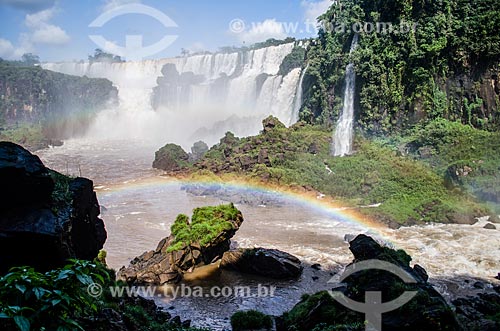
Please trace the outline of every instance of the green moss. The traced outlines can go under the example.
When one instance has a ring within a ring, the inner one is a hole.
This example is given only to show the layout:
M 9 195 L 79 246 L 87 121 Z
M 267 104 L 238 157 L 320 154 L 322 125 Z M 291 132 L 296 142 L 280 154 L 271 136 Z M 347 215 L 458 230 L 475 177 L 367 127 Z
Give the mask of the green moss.
M 241 217 L 241 213 L 232 203 L 227 205 L 201 207 L 193 210 L 192 218 L 190 223 L 188 216 L 182 214 L 178 215 L 175 221 L 171 227 L 171 234 L 175 237 L 174 241 L 167 250 L 168 253 L 178 250 L 193 243 L 199 243 L 202 247 L 213 241 L 221 232 L 233 229 L 233 221 Z
M 71 205 L 73 197 L 72 198 L 72 193 L 70 189 L 70 185 L 72 178 L 64 175 L 52 170 L 49 170 L 52 178 L 54 182 L 54 189 L 52 193 L 52 209 L 56 214 L 60 209 Z
M 273 323 L 271 317 L 260 312 L 253 310 L 247 311 L 239 311 L 235 313 L 231 316 L 231 325 L 233 331 L 258 330 L 263 329 L 267 330 L 271 330 Z

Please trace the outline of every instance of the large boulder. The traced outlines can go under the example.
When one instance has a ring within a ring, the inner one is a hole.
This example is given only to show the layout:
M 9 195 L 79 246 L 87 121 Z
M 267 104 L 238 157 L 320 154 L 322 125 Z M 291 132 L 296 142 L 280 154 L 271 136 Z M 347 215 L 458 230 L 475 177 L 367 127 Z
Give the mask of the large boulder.
M 394 310 L 382 314 L 382 330 L 401 331 L 419 331 L 423 330 L 444 331 L 463 331 L 457 320 L 455 315 L 442 296 L 427 282 L 428 276 L 423 268 L 416 265 L 412 268 L 409 264 L 412 258 L 403 251 L 382 246 L 370 237 L 363 235 L 359 235 L 350 242 L 350 249 L 355 258 L 353 263 L 371 260 L 387 261 L 395 267 L 403 270 L 414 279 L 414 283 L 404 281 L 391 272 L 374 268 L 356 272 L 345 278 L 342 283 L 335 284 L 332 290 L 360 303 L 366 302 L 366 292 L 380 291 L 383 303 L 397 299 L 406 291 L 415 291 L 416 295 L 407 303 Z M 365 316 L 346 307 L 335 299 L 331 293 L 325 291 L 309 296 L 305 296 L 289 313 L 285 313 L 277 322 L 277 330 L 311 330 L 321 324 L 325 330 L 328 326 L 345 325 L 353 326 L 348 330 L 364 330 Z
M 271 131 L 275 129 L 276 128 L 286 128 L 286 126 L 277 118 L 271 115 L 262 121 L 263 128 L 263 132 L 266 133 Z
M 0 142 L 0 175 L 2 186 L 4 192 L 3 197 L 0 201 L 0 211 L 17 206 L 21 206 L 34 203 L 45 203 L 49 202 L 54 187 L 54 183 L 48 171 L 38 157 L 20 146 L 10 142 Z
M 294 278 L 300 276 L 303 269 L 300 260 L 296 257 L 285 252 L 274 249 L 254 248 L 252 249 L 241 249 L 229 251 L 224 254 L 220 264 L 221 268 L 230 269 L 241 272 L 263 276 L 278 279 Z
M 242 213 L 232 204 L 213 207 L 195 208 L 191 221 L 186 215 L 179 215 L 171 227 L 172 233 L 169 237 L 162 239 L 155 250 L 146 252 L 132 260 L 128 267 L 122 267 L 118 273 L 118 278 L 128 283 L 139 284 L 161 284 L 178 282 L 184 273 L 192 272 L 196 267 L 207 265 L 221 259 L 223 255 L 230 247 L 230 240 L 239 228 L 243 221 Z
M 189 164 L 189 155 L 183 150 L 181 146 L 173 144 L 167 144 L 155 153 L 155 158 L 152 166 L 154 168 L 170 172 L 176 172 L 184 170 L 188 168 Z
M 93 187 L 92 181 L 84 178 L 72 179 L 46 168 L 38 158 L 19 146 L 2 142 L 0 146 L 0 181 L 5 184 L 4 188 L 7 194 L 3 195 L 0 213 L 0 272 L 6 272 L 10 267 L 27 265 L 42 270 L 52 269 L 64 265 L 67 259 L 74 258 L 92 260 L 103 246 L 106 239 L 106 232 L 103 221 L 99 218 L 100 208 Z M 19 180 L 19 186 L 15 186 L 15 180 Z

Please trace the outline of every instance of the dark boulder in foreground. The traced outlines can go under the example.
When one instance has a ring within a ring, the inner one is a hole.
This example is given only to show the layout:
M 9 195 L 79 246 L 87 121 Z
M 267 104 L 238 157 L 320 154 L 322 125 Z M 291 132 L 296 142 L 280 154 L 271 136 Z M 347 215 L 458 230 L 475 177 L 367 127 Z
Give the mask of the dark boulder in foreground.
M 404 271 L 414 279 L 415 283 L 405 282 L 393 273 L 384 270 L 372 269 L 359 271 L 352 274 L 332 289 L 357 302 L 364 303 L 366 291 L 382 291 L 382 302 L 387 302 L 399 298 L 404 291 L 416 291 L 416 295 L 407 303 L 399 308 L 382 315 L 382 330 L 399 331 L 420 331 L 424 330 L 443 331 L 455 331 L 463 330 L 456 319 L 455 315 L 441 295 L 427 282 L 427 276 L 425 270 L 421 267 L 411 268 L 409 264 L 411 257 L 401 250 L 397 251 L 380 245 L 370 237 L 364 235 L 360 235 L 351 241 L 350 248 L 355 258 L 354 263 L 376 259 L 388 262 Z M 346 326 L 341 330 L 365 330 L 365 314 L 355 312 L 336 301 L 329 292 L 324 291 L 310 296 L 306 296 L 289 312 L 280 317 L 277 322 L 277 330 L 327 330 L 337 330 L 337 326 Z
M 229 251 L 224 254 L 221 263 L 221 268 L 230 269 L 246 273 L 259 275 L 272 278 L 279 279 L 294 278 L 300 276 L 303 268 L 299 259 L 292 255 L 285 252 L 274 249 L 255 248 L 251 249 L 242 249 Z
M 186 215 L 179 215 L 171 228 L 172 234 L 168 237 L 161 240 L 155 250 L 146 252 L 132 260 L 128 267 L 122 267 L 118 273 L 118 278 L 128 283 L 141 284 L 157 284 L 174 283 L 180 281 L 184 273 L 191 272 L 197 267 L 210 264 L 221 259 L 223 255 L 230 247 L 230 241 L 243 222 L 242 213 L 232 204 L 213 207 L 203 207 L 194 209 L 191 222 Z
M 84 178 L 72 179 L 46 168 L 37 156 L 33 155 L 20 146 L 6 142 L 0 142 L 0 182 L 5 193 L 0 200 L 0 272 L 6 272 L 10 267 L 27 265 L 43 270 L 51 269 L 62 266 L 68 258 L 91 259 L 95 258 L 106 240 L 106 232 L 103 221 L 98 217 L 100 213 L 99 205 L 94 191 L 92 181 Z
M 36 155 L 34 155 L 20 146 L 9 142 L 0 142 L 0 176 L 2 185 L 3 197 L 0 202 L 0 210 L 5 210 L 17 206 L 21 206 L 33 203 L 44 203 L 49 202 L 54 186 L 54 182 L 47 169 Z

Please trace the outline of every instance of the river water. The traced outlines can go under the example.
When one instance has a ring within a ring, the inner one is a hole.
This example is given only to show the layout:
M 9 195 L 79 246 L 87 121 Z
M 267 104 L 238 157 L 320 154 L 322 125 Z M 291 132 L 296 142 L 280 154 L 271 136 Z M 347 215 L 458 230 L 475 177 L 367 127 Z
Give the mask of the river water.
M 209 325 L 221 330 L 229 328 L 229 318 L 236 310 L 257 309 L 269 314 L 278 315 L 292 307 L 300 298 L 302 294 L 329 288 L 327 281 L 353 259 L 344 237 L 364 233 L 371 234 L 395 247 L 405 249 L 413 258 L 412 263 L 418 263 L 426 269 L 438 290 L 449 299 L 461 292 L 473 291 L 473 283 L 478 280 L 496 283 L 494 277 L 500 270 L 500 231 L 484 229 L 485 220 L 472 225 L 444 225 L 440 224 L 408 227 L 393 230 L 382 227 L 375 228 L 340 220 L 326 210 L 316 208 L 309 204 L 290 200 L 284 197 L 280 203 L 271 205 L 237 204 L 245 220 L 233 241 L 233 246 L 277 248 L 295 255 L 303 261 L 305 266 L 304 272 L 300 279 L 295 281 L 272 281 L 255 277 L 239 275 L 231 272 L 218 273 L 204 280 L 189 280 L 188 285 L 202 287 L 244 285 L 256 290 L 259 286 L 276 287 L 275 296 L 261 297 L 177 297 L 166 295 L 154 298 L 157 302 L 182 319 L 192 319 L 195 326 Z M 64 146 L 41 150 L 38 154 L 46 166 L 69 175 L 79 175 L 92 179 L 102 208 L 101 216 L 105 223 L 108 235 L 105 246 L 108 264 L 114 269 L 118 269 L 143 252 L 156 248 L 158 242 L 169 234 L 170 226 L 178 213 L 191 214 L 192 209 L 199 206 L 219 204 L 225 202 L 215 197 L 199 197 L 191 195 L 181 189 L 182 184 L 166 177 L 150 167 L 158 146 L 144 141 L 116 141 L 92 139 L 73 139 L 65 142 Z M 315 270 L 309 266 L 316 263 L 321 264 L 321 270 Z M 252 194 L 245 191 L 241 194 Z

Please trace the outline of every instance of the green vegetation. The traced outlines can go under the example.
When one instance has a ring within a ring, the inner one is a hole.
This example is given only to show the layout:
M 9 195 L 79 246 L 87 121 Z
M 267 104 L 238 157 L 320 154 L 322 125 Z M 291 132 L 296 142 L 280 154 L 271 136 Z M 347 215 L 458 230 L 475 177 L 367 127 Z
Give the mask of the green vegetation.
M 20 65 L 7 61 L 0 61 L 0 138 L 22 144 L 33 149 L 47 147 L 51 139 L 63 139 L 69 136 L 83 133 L 91 121 L 94 114 L 105 106 L 110 100 L 116 96 L 116 89 L 109 80 L 72 76 L 45 70 L 38 66 L 28 65 Z M 34 61 L 33 57 L 28 57 L 25 61 Z
M 187 328 L 167 323 L 171 315 L 155 313 L 147 309 L 147 305 L 140 305 L 141 300 L 113 297 L 108 289 L 124 285 L 115 282 L 115 276 L 114 271 L 107 269 L 102 263 L 77 260 L 70 260 L 66 267 L 43 273 L 38 272 L 29 267 L 20 267 L 11 269 L 9 273 L 0 278 L 0 329 L 25 331 L 34 330 L 81 330 L 108 331 L 115 321 L 109 320 L 110 316 L 120 315 L 128 329 L 143 331 L 202 331 L 207 329 Z M 90 284 L 95 291 L 102 289 L 102 294 L 94 296 L 90 295 L 89 288 Z M 102 315 L 104 310 L 114 310 L 114 314 Z M 121 300 L 130 300 L 126 302 Z
M 301 68 L 304 64 L 305 57 L 306 55 L 306 51 L 304 47 L 299 46 L 295 46 L 291 53 L 286 56 L 280 66 L 278 74 L 284 76 L 291 72 L 294 68 Z
M 326 28 L 321 30 L 317 39 L 312 43 L 307 55 L 309 67 L 306 79 L 305 101 L 301 117 L 305 120 L 328 124 L 333 124 L 341 108 L 345 67 L 348 61 L 354 61 L 358 78 L 359 104 L 358 125 L 365 131 L 378 134 L 391 134 L 413 125 L 417 122 L 439 118 L 459 120 L 463 123 L 490 130 L 497 130 L 500 123 L 500 107 L 498 96 L 491 84 L 492 80 L 497 82 L 500 68 L 500 3 L 495 0 L 483 0 L 472 2 L 468 0 L 421 1 L 417 0 L 392 0 L 386 1 L 352 0 L 342 2 L 341 6 L 332 6 L 320 19 Z M 351 58 L 348 55 L 353 33 L 351 27 L 356 22 L 391 22 L 397 31 L 390 33 L 361 33 L 359 46 Z M 416 25 L 416 29 L 409 29 L 408 33 L 398 33 L 401 21 Z M 344 30 L 334 29 L 343 24 Z
M 54 171 L 50 170 L 50 174 L 54 182 L 54 189 L 52 193 L 52 197 L 54 212 L 58 213 L 57 212 L 58 208 L 61 207 L 67 206 L 72 204 L 72 194 L 70 188 L 70 183 L 72 180 L 72 178 Z
M 231 316 L 231 325 L 233 331 L 258 330 L 272 330 L 273 322 L 271 317 L 260 312 L 255 310 L 251 310 L 247 311 L 239 311 L 235 313 Z
M 340 308 L 336 302 L 326 290 L 312 295 L 304 295 L 299 303 L 295 305 L 293 309 L 284 313 L 282 317 L 288 330 L 301 331 L 311 330 L 322 331 L 359 330 L 364 330 L 363 319 L 360 314 L 349 310 Z M 307 321 L 313 312 L 316 325 L 304 325 L 304 322 Z
M 164 320 L 156 318 L 156 319 L 140 305 L 126 305 L 124 308 L 123 315 L 130 325 L 130 329 L 140 331 L 209 331 L 209 329 L 201 328 L 187 328 L 179 326 L 170 325 L 167 320 Z M 108 331 L 103 329 L 102 331 Z
M 223 231 L 233 230 L 233 225 L 232 221 L 242 217 L 240 211 L 231 204 L 226 205 L 202 207 L 194 209 L 191 221 L 190 223 L 188 216 L 182 214 L 178 215 L 174 223 L 171 227 L 171 232 L 175 239 L 171 246 L 168 248 L 167 252 L 172 252 L 181 249 L 194 243 L 197 243 L 201 246 L 205 246 L 214 240 Z
M 274 128 L 264 130 L 259 136 L 238 139 L 229 133 L 200 160 L 194 166 L 206 175 L 208 170 L 217 175 L 232 173 L 252 179 L 294 187 L 311 188 L 335 198 L 347 205 L 357 206 L 381 204 L 378 208 L 364 208 L 360 211 L 386 223 L 413 224 L 428 222 L 472 222 L 474 217 L 490 214 L 487 206 L 478 202 L 476 198 L 466 192 L 477 193 L 479 189 L 487 188 L 497 191 L 499 155 L 498 134 L 477 130 L 469 126 L 440 120 L 423 127 L 417 127 L 408 135 L 395 139 L 369 139 L 359 135 L 355 139 L 355 153 L 348 157 L 339 158 L 330 156 L 331 133 L 328 128 L 300 123 L 288 128 L 276 123 L 276 119 L 265 119 L 264 124 L 271 121 Z M 448 184 L 446 170 L 461 160 L 471 160 L 469 164 L 485 169 L 463 180 L 466 184 L 456 189 Z M 407 154 L 400 149 L 418 149 L 423 145 L 447 151 L 436 151 L 434 158 L 424 160 L 416 154 Z M 446 127 L 447 132 L 438 133 L 442 126 Z M 447 135 L 448 139 L 442 139 L 441 134 Z
M 282 40 L 276 40 L 278 39 L 271 38 L 263 42 L 259 42 L 249 46 L 238 47 L 232 46 L 220 47 L 218 50 L 219 53 L 234 53 L 252 50 L 255 50 L 268 47 L 277 46 L 284 44 L 291 43 L 296 41 L 296 39 L 291 37 L 288 37 Z
M 44 133 L 41 125 L 37 124 L 21 124 L 23 125 L 13 126 L 7 127 L 0 130 L 0 141 L 9 141 L 18 144 L 22 145 L 31 150 L 38 150 L 36 149 L 47 147 L 49 141 L 46 137 Z M 2 124 L 0 120 L 0 127 L 6 124 L 5 122 Z
M 78 320 L 87 316 L 93 316 L 103 304 L 103 302 L 87 294 L 87 286 L 94 283 L 103 286 L 110 282 L 111 275 L 105 268 L 89 262 L 73 260 L 66 267 L 45 273 L 40 273 L 28 267 L 14 268 L 7 274 L 0 278 L 0 326 L 4 329 L 13 330 L 15 324 L 20 331 L 49 329 L 47 330 L 67 330 L 82 329 Z
M 108 53 L 107 53 L 100 49 L 95 49 L 94 54 L 95 55 L 89 55 L 88 57 L 89 63 L 100 62 L 117 63 L 124 62 L 121 58 L 120 56 L 115 55 Z

